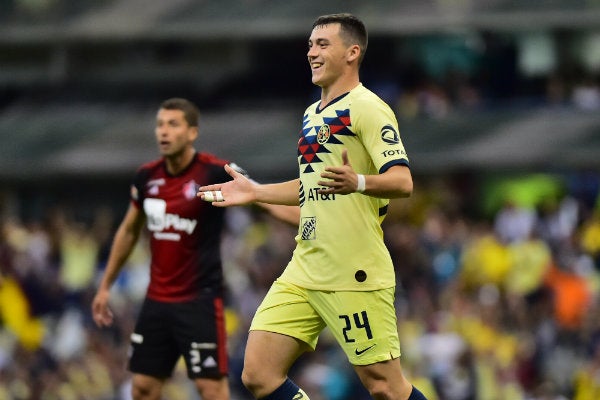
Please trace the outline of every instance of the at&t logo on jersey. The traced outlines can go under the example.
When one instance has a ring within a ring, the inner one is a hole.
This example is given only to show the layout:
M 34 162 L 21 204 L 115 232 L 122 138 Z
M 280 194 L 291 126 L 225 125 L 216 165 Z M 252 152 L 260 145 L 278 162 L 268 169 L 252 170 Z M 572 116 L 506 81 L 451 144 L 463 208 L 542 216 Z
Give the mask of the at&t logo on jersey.
M 179 233 L 175 232 L 162 232 L 171 229 L 178 231 L 182 231 L 188 234 L 192 234 L 197 224 L 197 220 L 183 218 L 175 214 L 166 213 L 166 203 L 163 199 L 146 198 L 144 201 L 143 206 L 147 219 L 147 226 L 149 231 L 154 232 L 154 238 L 162 240 L 172 240 L 177 241 L 181 238 Z
M 328 201 L 337 199 L 335 194 L 320 193 L 320 189 L 325 189 L 325 187 L 314 187 L 316 188 L 311 188 L 308 190 L 307 199 L 309 201 Z

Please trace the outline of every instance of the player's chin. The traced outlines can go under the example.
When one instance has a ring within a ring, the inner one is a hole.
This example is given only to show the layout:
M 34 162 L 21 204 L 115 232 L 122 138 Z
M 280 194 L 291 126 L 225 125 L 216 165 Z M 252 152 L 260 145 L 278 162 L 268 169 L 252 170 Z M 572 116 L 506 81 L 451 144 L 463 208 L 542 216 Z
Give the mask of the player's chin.
M 311 79 L 312 83 L 318 86 L 323 86 L 322 79 L 322 74 L 318 71 L 314 71 L 313 69 Z
M 172 150 L 170 150 L 171 148 L 170 144 L 163 143 L 159 143 L 158 146 L 158 150 L 161 155 L 166 155 Z

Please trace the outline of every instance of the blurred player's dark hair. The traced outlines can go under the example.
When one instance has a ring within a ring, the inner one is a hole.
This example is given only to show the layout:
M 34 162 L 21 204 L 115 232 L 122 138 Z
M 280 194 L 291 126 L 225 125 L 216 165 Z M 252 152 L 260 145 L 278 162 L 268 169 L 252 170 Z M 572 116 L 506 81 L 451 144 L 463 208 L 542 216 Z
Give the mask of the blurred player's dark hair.
M 182 98 L 171 98 L 162 102 L 160 106 L 161 109 L 172 110 L 180 110 L 184 112 L 184 117 L 186 121 L 190 126 L 197 127 L 198 125 L 199 114 L 199 110 L 197 106 L 189 100 Z

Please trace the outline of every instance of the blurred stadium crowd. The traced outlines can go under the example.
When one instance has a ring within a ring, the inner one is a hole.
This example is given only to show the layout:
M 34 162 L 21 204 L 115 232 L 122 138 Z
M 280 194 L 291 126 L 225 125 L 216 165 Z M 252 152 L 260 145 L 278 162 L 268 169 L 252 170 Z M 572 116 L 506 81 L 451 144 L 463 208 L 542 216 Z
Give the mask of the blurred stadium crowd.
M 461 400 L 474 399 L 596 399 L 600 394 L 600 228 L 599 177 L 537 176 L 501 182 L 476 198 L 488 200 L 491 213 L 460 184 L 446 179 L 418 180 L 413 199 L 393 202 L 384 226 L 389 247 L 396 265 L 398 281 L 397 296 L 398 322 L 405 365 L 412 379 L 433 399 Z M 0 336 L 0 399 L 127 399 L 129 378 L 125 368 L 129 332 L 147 283 L 148 252 L 142 240 L 115 287 L 114 310 L 118 320 L 113 329 L 101 330 L 94 326 L 88 309 L 106 258 L 116 215 L 109 209 L 97 208 L 91 221 L 79 222 L 68 208 L 60 207 L 48 211 L 47 218 L 24 222 L 12 215 L 2 219 L 0 258 L 2 281 L 0 288 L 0 314 L 3 322 Z M 228 290 L 228 324 L 233 392 L 236 399 L 249 399 L 239 380 L 247 327 L 259 302 L 290 257 L 295 229 L 252 208 L 229 209 L 228 228 L 223 244 Z M 326 400 L 368 399 L 329 333 L 325 331 L 316 353 L 305 355 L 292 373 L 313 398 Z M 190 399 L 195 397 L 180 367 L 166 394 L 167 399 Z
M 142 240 L 114 289 L 116 327 L 101 331 L 93 325 L 88 308 L 116 226 L 127 203 L 128 182 L 139 162 L 156 157 L 151 131 L 156 105 L 167 97 L 186 96 L 202 107 L 200 147 L 241 164 L 258 180 L 286 178 L 295 171 L 293 146 L 302 109 L 314 98 L 304 57 L 306 34 L 315 15 L 344 10 L 363 16 L 372 33 L 362 81 L 395 107 L 415 178 L 414 197 L 392 203 L 384 227 L 397 272 L 398 323 L 404 361 L 412 380 L 433 400 L 600 400 L 600 85 L 600 10 L 598 0 L 394 0 L 294 2 L 273 0 L 172 1 L 120 0 L 0 0 L 0 135 L 4 140 L 0 153 L 0 399 L 125 400 L 129 395 L 129 376 L 125 369 L 129 334 L 147 283 L 148 252 Z M 223 251 L 228 289 L 228 326 L 234 400 L 249 399 L 239 380 L 247 327 L 258 304 L 291 255 L 295 230 L 251 208 L 230 209 Z M 305 355 L 292 373 L 314 400 L 362 400 L 367 398 L 327 331 L 314 354 Z M 168 399 L 195 399 L 181 368 L 165 394 Z M 273 168 L 279 159 L 264 160 L 266 153 L 282 154 L 286 164 Z M 278 139 L 290 131 L 290 143 Z

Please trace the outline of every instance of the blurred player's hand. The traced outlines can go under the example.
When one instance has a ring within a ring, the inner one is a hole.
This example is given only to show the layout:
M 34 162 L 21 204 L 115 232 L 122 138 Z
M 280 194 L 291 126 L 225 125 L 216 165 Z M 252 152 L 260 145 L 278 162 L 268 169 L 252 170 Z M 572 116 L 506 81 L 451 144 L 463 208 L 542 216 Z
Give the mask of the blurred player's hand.
M 92 305 L 92 313 L 93 319 L 98 327 L 106 327 L 112 325 L 113 319 L 113 314 L 108 306 L 109 292 L 107 291 L 99 290 L 93 300 Z
M 197 196 L 205 200 L 205 192 L 212 192 L 221 191 L 223 201 L 214 201 L 210 204 L 220 207 L 224 207 L 238 205 L 245 205 L 254 202 L 256 199 L 255 188 L 257 185 L 243 174 L 239 172 L 235 169 L 228 165 L 225 165 L 225 171 L 234 179 L 224 183 L 203 186 L 198 189 Z

